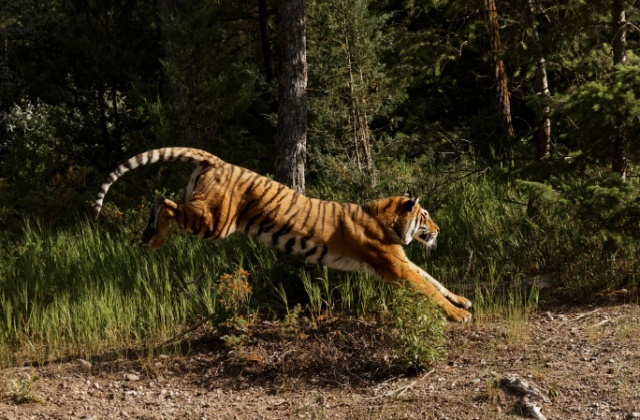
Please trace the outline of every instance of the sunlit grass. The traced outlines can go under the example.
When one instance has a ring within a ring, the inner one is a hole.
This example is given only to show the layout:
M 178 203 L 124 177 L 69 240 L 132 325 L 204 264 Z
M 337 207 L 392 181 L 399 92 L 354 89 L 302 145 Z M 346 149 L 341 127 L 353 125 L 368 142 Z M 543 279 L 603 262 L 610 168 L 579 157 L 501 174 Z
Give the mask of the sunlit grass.
M 11 364 L 27 360 L 39 362 L 66 357 L 86 357 L 136 348 L 151 349 L 206 320 L 220 320 L 221 301 L 219 286 L 221 277 L 246 270 L 250 297 L 242 303 L 243 319 L 254 319 L 263 315 L 284 317 L 301 307 L 304 314 L 316 319 L 327 315 L 365 317 L 389 311 L 397 300 L 395 293 L 388 285 L 364 273 L 344 273 L 304 264 L 299 260 L 281 256 L 276 250 L 243 235 L 236 235 L 221 241 L 206 241 L 184 234 L 174 232 L 160 249 L 153 251 L 141 246 L 137 236 L 144 223 L 140 214 L 134 210 L 125 214 L 121 222 L 97 224 L 81 219 L 71 228 L 53 230 L 26 223 L 21 234 L 0 234 L 0 364 Z M 538 302 L 538 289 L 532 279 L 541 273 L 564 285 L 580 284 L 581 279 L 567 276 L 592 262 L 593 254 L 582 254 L 575 246 L 581 237 L 569 217 L 551 212 L 541 213 L 534 221 L 527 216 L 527 196 L 516 188 L 481 177 L 449 184 L 435 196 L 422 199 L 441 229 L 437 249 L 429 253 L 417 244 L 406 247 L 410 258 L 453 291 L 473 300 L 472 312 L 476 323 L 506 321 L 509 330 L 507 340 L 514 343 L 527 334 L 527 323 Z M 619 271 L 626 275 L 637 270 L 635 261 L 627 260 Z M 329 191 L 320 184 L 317 191 Z
M 2 254 L 0 265 L 2 327 L 0 341 L 5 349 L 11 349 L 30 359 L 41 361 L 73 354 L 80 355 L 96 354 L 107 348 L 126 348 L 137 345 L 156 343 L 166 339 L 197 318 L 206 315 L 215 309 L 216 288 L 215 283 L 219 275 L 238 267 L 228 254 L 231 248 L 220 247 L 191 240 L 178 234 L 159 251 L 151 251 L 118 236 L 112 237 L 86 222 L 80 222 L 76 228 L 55 232 L 27 225 L 20 243 L 2 246 L 12 252 Z

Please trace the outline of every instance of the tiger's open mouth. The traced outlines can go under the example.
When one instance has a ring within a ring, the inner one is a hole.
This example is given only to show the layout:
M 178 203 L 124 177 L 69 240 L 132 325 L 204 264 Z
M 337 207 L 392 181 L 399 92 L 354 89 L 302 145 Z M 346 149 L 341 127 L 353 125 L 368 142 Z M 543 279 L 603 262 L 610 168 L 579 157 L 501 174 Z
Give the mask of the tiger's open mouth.
M 430 247 L 428 248 L 435 246 L 437 235 L 437 233 L 427 232 L 418 235 L 417 239 L 422 242 L 424 246 Z
M 434 235 L 430 233 L 424 233 L 419 235 L 419 239 L 420 239 L 425 242 L 427 242 L 430 240 L 434 239 L 435 235 Z

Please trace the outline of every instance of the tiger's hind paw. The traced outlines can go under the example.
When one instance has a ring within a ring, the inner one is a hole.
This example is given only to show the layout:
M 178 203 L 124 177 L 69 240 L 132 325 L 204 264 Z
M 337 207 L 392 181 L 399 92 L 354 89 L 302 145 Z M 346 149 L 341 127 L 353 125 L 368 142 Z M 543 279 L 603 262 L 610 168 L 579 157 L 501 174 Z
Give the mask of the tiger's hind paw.
M 147 226 L 143 233 L 141 238 L 142 242 L 146 245 L 149 245 L 157 233 L 157 230 L 151 226 Z
M 174 217 L 173 209 L 169 207 L 169 205 L 178 206 L 172 202 L 161 197 L 158 197 L 151 211 L 149 221 L 142 235 L 142 242 L 151 248 L 157 248 L 165 242 L 171 222 Z

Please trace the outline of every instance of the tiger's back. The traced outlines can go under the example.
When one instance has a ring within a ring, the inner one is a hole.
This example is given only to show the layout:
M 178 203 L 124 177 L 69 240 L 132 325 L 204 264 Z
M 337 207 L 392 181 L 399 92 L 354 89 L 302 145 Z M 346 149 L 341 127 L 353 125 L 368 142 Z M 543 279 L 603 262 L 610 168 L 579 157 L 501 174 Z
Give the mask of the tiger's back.
M 428 247 L 434 246 L 439 229 L 425 209 L 421 208 L 417 199 L 408 195 L 382 198 L 362 205 L 337 203 L 307 197 L 277 182 L 244 168 L 229 164 L 204 151 L 185 148 L 166 148 L 143 153 L 128 160 L 111 173 L 103 185 L 96 201 L 95 218 L 99 215 L 103 200 L 110 186 L 123 174 L 139 166 L 164 161 L 176 161 L 189 162 L 197 165 L 189 180 L 183 204 L 159 197 L 153 207 L 149 222 L 143 234 L 143 241 L 154 248 L 163 244 L 172 223 L 205 239 L 221 239 L 237 231 L 243 231 L 288 254 L 297 255 L 309 262 L 343 270 L 364 270 L 394 284 L 406 281 L 427 295 L 431 295 L 452 320 L 465 321 L 471 317 L 467 311 L 452 304 L 469 307 L 470 301 L 452 293 L 408 259 L 402 247 L 415 239 Z

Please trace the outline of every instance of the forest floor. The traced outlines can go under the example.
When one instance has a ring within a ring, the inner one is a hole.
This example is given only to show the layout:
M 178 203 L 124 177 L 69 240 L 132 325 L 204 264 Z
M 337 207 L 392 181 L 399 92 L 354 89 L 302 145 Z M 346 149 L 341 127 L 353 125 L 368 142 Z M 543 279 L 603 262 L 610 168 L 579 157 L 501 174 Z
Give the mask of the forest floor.
M 448 330 L 448 357 L 429 370 L 410 376 L 399 374 L 390 363 L 391 352 L 380 344 L 381 333 L 377 327 L 357 320 L 326 319 L 313 325 L 284 329 L 281 322 L 263 323 L 252 328 L 250 339 L 237 351 L 230 351 L 222 341 L 203 332 L 189 340 L 190 347 L 177 355 L 119 358 L 105 355 L 90 362 L 80 359 L 52 363 L 39 367 L 13 367 L 0 372 L 0 419 L 27 418 L 150 418 L 266 419 L 311 418 L 478 419 L 523 418 L 518 403 L 521 397 L 501 386 L 501 380 L 515 376 L 538 388 L 543 397 L 533 400 L 548 419 L 640 418 L 640 306 L 609 297 L 587 306 L 541 301 L 536 312 L 518 321 L 475 322 L 468 325 L 452 325 Z

